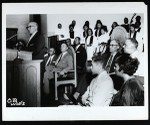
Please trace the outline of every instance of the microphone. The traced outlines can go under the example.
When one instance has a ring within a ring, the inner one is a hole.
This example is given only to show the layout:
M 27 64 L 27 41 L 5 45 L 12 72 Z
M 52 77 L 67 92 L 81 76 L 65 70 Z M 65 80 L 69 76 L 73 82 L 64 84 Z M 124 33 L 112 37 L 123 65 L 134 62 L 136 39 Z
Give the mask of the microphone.
M 17 34 L 15 34 L 10 37 L 6 39 L 6 41 L 10 40 L 17 36 Z

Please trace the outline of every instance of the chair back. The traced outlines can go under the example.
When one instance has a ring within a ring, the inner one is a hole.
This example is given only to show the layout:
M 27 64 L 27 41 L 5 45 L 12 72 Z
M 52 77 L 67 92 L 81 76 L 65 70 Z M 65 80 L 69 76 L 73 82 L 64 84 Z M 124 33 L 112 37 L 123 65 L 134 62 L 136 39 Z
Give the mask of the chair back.
M 76 59 L 76 53 L 74 49 L 72 49 L 72 51 L 73 55 L 72 53 L 73 59 L 73 64 L 74 76 L 75 83 L 74 84 L 76 88 L 77 84 L 77 72 Z
M 58 73 L 58 72 L 53 73 L 55 74 L 55 100 L 58 100 L 57 92 L 57 88 L 60 84 L 61 85 L 73 84 L 75 88 L 77 85 L 77 76 L 76 61 L 76 54 L 74 50 L 72 50 L 73 55 L 72 53 L 73 59 L 73 70 L 69 70 L 66 77 L 64 78 L 60 78 L 59 80 Z M 72 76 L 73 76 L 73 78 L 71 77 L 70 79 L 69 75 Z

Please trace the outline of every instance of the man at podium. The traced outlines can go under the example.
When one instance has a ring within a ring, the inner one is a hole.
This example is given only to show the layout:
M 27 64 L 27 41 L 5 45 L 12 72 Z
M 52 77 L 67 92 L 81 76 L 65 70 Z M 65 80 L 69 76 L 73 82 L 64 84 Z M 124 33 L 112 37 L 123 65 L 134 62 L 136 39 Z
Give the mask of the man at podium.
M 43 59 L 44 57 L 45 51 L 46 53 L 45 44 L 45 40 L 43 35 L 38 32 L 38 24 L 35 22 L 30 22 L 27 27 L 26 27 L 30 34 L 30 37 L 27 43 L 28 44 L 26 44 L 24 49 L 27 51 L 31 51 L 33 52 L 32 55 L 32 59 Z

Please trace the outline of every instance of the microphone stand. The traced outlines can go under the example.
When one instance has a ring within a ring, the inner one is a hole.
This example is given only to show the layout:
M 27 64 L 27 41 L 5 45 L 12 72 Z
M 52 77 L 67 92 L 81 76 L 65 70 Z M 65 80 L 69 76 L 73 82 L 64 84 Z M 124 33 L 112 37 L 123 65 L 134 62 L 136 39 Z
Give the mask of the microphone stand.
M 16 62 L 22 62 L 24 60 L 20 58 L 20 52 L 22 45 L 21 46 L 20 42 L 18 42 L 17 53 L 17 57 L 13 60 Z

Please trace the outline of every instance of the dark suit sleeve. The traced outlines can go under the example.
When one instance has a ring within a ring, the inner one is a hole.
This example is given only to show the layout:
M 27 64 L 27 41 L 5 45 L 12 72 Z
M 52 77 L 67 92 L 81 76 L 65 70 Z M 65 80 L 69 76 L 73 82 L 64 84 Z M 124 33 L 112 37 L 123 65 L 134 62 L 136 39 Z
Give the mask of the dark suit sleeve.
M 39 53 L 45 46 L 45 40 L 43 35 L 39 35 L 37 39 L 35 40 L 37 40 L 35 44 L 34 53 L 35 55 Z
M 47 54 L 44 58 L 44 65 L 46 65 L 46 63 L 48 60 L 49 56 Z
M 82 69 L 83 67 L 84 69 L 85 65 L 87 59 L 87 55 L 86 50 L 82 47 L 81 46 L 77 52 L 76 51 L 77 55 L 77 67 Z

